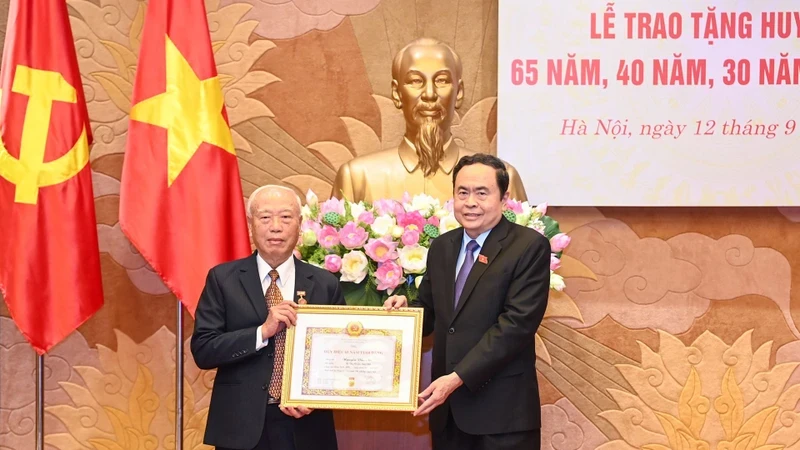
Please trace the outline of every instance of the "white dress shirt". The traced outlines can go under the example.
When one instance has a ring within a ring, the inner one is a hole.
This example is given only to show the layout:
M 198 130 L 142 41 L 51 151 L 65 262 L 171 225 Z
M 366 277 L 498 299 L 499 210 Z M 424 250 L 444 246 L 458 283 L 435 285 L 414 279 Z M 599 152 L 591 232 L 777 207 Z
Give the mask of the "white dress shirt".
M 294 257 L 290 256 L 288 260 L 278 266 L 275 270 L 277 270 L 279 277 L 277 281 L 281 294 L 284 300 L 294 301 L 295 275 L 295 264 Z M 257 267 L 262 289 L 262 294 L 266 297 L 266 292 L 272 281 L 268 273 L 274 269 L 257 253 Z M 268 345 L 270 339 L 262 340 L 262 325 L 257 328 L 256 341 L 256 351 Z

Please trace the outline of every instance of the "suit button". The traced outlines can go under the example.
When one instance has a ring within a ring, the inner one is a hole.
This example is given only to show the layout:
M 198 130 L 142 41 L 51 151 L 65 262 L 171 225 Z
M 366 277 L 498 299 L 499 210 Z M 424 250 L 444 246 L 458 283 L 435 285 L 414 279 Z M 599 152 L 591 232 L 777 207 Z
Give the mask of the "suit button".
M 266 385 L 262 385 L 261 388 L 262 390 L 266 391 L 267 389 L 267 385 L 265 384 Z
M 449 334 L 453 334 L 455 333 L 455 329 L 451 327 L 452 328 L 449 328 L 448 332 Z
M 238 356 L 234 353 L 233 355 L 232 353 L 232 358 L 234 358 Z

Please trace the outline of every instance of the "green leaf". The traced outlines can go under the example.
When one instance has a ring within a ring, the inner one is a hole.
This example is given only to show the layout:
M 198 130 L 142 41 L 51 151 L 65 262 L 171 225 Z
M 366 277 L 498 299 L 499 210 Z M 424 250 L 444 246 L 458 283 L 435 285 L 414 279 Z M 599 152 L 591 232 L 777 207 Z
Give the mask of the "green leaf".
M 307 258 L 303 259 L 310 263 L 321 264 L 324 262 L 327 253 L 323 248 L 319 246 L 315 246 L 312 254 Z
M 308 262 L 309 258 L 313 253 L 317 245 L 313 245 L 315 246 L 299 246 L 298 249 L 301 255 L 301 260 Z
M 544 235 L 550 240 L 555 235 L 560 233 L 559 223 L 554 219 L 550 217 L 545 215 L 546 216 L 542 216 L 541 220 L 545 225 L 545 231 Z
M 342 282 L 341 285 L 345 298 L 347 304 L 353 306 L 382 306 L 384 302 L 388 297 L 384 291 L 378 292 L 375 287 L 370 285 L 367 277 L 365 280 L 358 284 L 347 282 Z
M 426 234 L 421 234 L 419 239 L 418 244 L 423 247 L 428 248 L 430 247 L 430 242 L 431 238 Z
M 418 297 L 418 290 L 413 282 L 410 285 L 406 284 L 397 289 L 398 291 L 402 290 L 404 292 L 396 292 L 396 294 L 401 295 L 406 295 L 408 303 L 415 301 Z M 415 275 L 415 279 L 418 276 L 424 276 L 421 274 L 419 275 Z

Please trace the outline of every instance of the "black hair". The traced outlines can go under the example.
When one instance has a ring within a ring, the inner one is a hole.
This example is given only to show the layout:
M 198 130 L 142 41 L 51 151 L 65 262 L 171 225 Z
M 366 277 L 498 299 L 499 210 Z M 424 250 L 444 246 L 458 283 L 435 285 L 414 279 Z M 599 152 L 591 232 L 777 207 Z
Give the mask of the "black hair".
M 465 166 L 476 164 L 482 164 L 494 168 L 495 170 L 497 184 L 500 190 L 501 199 L 508 190 L 509 182 L 509 175 L 506 166 L 502 160 L 492 155 L 483 153 L 474 153 L 476 154 L 463 156 L 458 162 L 454 168 L 453 173 L 453 185 L 455 190 L 456 178 L 460 170 Z

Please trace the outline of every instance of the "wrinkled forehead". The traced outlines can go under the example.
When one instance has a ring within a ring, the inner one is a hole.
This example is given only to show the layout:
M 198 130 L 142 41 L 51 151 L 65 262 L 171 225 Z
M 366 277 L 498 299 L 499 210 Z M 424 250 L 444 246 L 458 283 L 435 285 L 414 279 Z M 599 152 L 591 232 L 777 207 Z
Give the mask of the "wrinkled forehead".
M 453 55 L 447 47 L 439 45 L 419 45 L 409 47 L 403 55 L 401 66 L 401 74 L 405 74 L 411 70 L 415 70 L 424 74 L 431 75 L 442 70 L 449 70 L 454 76 L 458 76 L 457 69 L 457 65 Z

